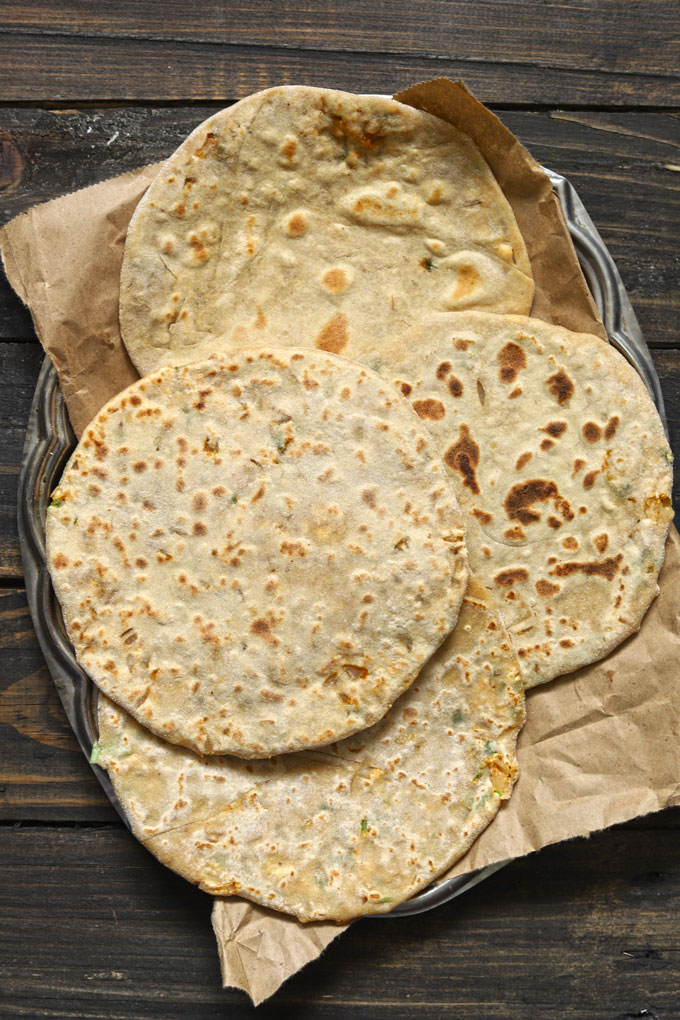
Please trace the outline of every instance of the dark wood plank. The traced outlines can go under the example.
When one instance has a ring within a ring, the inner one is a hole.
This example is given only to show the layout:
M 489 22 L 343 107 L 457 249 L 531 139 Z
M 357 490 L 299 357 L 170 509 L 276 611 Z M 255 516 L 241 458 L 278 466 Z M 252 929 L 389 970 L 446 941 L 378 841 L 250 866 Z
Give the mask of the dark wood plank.
M 680 311 L 680 265 L 677 258 L 677 224 L 680 220 L 680 173 L 674 168 L 680 165 L 677 116 L 671 113 L 569 112 L 556 110 L 539 112 L 503 111 L 501 117 L 540 161 L 571 178 L 616 259 L 649 341 L 655 345 L 678 344 L 677 322 Z M 4 160 L 5 188 L 0 185 L 0 221 L 5 221 L 31 205 L 167 156 L 193 127 L 221 105 L 205 104 L 198 106 L 154 109 L 130 108 L 51 112 L 31 109 L 0 110 L 0 145 Z M 30 318 L 0 273 L 0 337 L 33 337 Z
M 440 51 L 437 41 L 441 35 L 425 22 L 418 33 L 429 42 L 424 53 L 385 52 L 357 18 L 367 50 L 358 51 L 317 48 L 315 31 L 311 31 L 304 49 L 301 37 L 295 37 L 292 47 L 243 43 L 226 45 L 209 37 L 206 41 L 35 34 L 23 31 L 1 33 L 3 99 L 6 103 L 29 102 L 128 100 L 141 101 L 240 98 L 253 91 L 281 84 L 320 85 L 358 92 L 391 93 L 416 82 L 440 76 L 463 78 L 484 102 L 631 106 L 636 105 L 671 107 L 678 104 L 680 83 L 669 71 L 674 65 L 669 56 L 657 67 L 656 53 L 668 53 L 667 33 L 646 38 L 645 26 L 651 17 L 648 6 L 637 27 L 648 48 L 629 47 L 636 26 L 633 19 L 621 45 L 615 23 L 601 14 L 592 35 L 601 39 L 609 32 L 608 45 L 601 48 L 605 61 L 584 59 L 581 64 L 561 59 L 561 40 L 579 38 L 566 30 L 555 38 L 545 54 L 523 45 L 517 60 L 508 59 L 506 50 L 490 42 L 513 34 L 503 18 L 493 19 L 477 33 L 481 54 L 467 57 L 469 12 L 475 7 L 461 3 L 445 34 L 446 44 Z M 515 12 L 533 10 L 534 19 L 522 43 L 532 39 L 543 18 L 544 4 L 513 5 Z M 279 17 L 269 15 L 271 30 L 275 34 Z M 398 18 L 405 9 L 399 4 Z M 632 67 L 627 53 L 633 52 Z
M 23 590 L 0 589 L 0 740 L 3 750 L 0 762 L 0 820 L 65 821 L 114 821 L 117 816 L 103 793 L 71 731 L 56 690 L 40 652 Z
M 539 0 L 468 3 L 463 0 L 431 0 L 409 7 L 395 0 L 365 0 L 351 16 L 345 7 L 312 0 L 304 4 L 278 4 L 275 12 L 255 0 L 230 6 L 216 0 L 200 4 L 189 20 L 181 0 L 157 4 L 109 1 L 88 7 L 72 2 L 54 7 L 47 1 L 12 0 L 4 5 L 3 29 L 8 33 L 7 100 L 55 98 L 54 87 L 72 98 L 214 98 L 222 94 L 240 97 L 255 88 L 283 82 L 323 83 L 384 92 L 413 80 L 439 73 L 463 75 L 491 101 L 507 101 L 507 88 L 513 88 L 513 102 L 558 102 L 568 88 L 570 101 L 634 103 L 672 105 L 680 95 L 677 36 L 668 30 L 676 10 L 673 0 L 612 5 L 603 0 L 545 4 Z M 11 51 L 21 48 L 21 59 L 14 68 Z M 191 76 L 178 78 L 167 70 L 180 73 L 191 68 Z M 40 61 L 40 53 L 50 51 L 50 62 Z
M 572 67 L 643 74 L 674 78 L 677 38 L 667 30 L 677 11 L 673 0 L 634 0 L 613 7 L 607 0 L 549 3 L 534 0 L 485 0 L 472 6 L 462 0 L 426 0 L 412 7 L 395 0 L 363 0 L 352 17 L 344 7 L 319 0 L 276 5 L 276 17 L 272 17 L 272 7 L 251 0 L 228 6 L 219 0 L 204 0 L 188 20 L 183 0 L 168 0 L 160 5 L 133 0 L 105 0 L 89 8 L 73 1 L 60 4 L 58 12 L 48 0 L 5 0 L 2 23 L 7 31 L 92 37 L 207 42 L 226 44 L 338 51 L 445 56 L 455 52 L 468 61 L 489 61 L 489 32 L 499 32 L 497 49 L 505 63 L 534 64 L 547 68 Z M 460 34 L 465 29 L 464 50 Z
M 673 905 L 680 895 L 680 871 L 676 831 L 645 833 L 622 827 L 591 838 L 549 848 L 503 869 L 474 890 L 431 913 L 405 920 L 361 920 L 329 947 L 323 956 L 293 978 L 257 1014 L 265 1018 L 296 1016 L 335 1020 L 345 1018 L 480 1017 L 498 1020 L 607 1020 L 646 1016 L 666 1020 L 680 1015 L 680 934 Z M 219 989 L 219 969 L 209 919 L 210 899 L 160 867 L 122 829 L 3 829 L 0 834 L 4 876 L 1 893 L 4 1017 L 197 1018 L 250 1017 L 253 1011 L 240 991 Z
M 28 343 L 0 343 L 0 433 L 2 437 L 0 452 L 0 578 L 21 578 L 23 574 L 18 540 L 16 520 L 17 508 L 17 489 L 26 427 L 35 385 L 44 356 L 38 342 Z

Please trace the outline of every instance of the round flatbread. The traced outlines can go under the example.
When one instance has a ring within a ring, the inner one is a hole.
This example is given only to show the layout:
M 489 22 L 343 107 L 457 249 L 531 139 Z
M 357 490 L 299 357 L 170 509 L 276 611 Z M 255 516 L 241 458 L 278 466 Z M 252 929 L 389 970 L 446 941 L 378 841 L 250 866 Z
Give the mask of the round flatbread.
M 407 395 L 438 445 L 464 511 L 470 567 L 501 599 L 502 615 L 518 654 L 528 687 L 599 660 L 639 627 L 656 592 L 671 517 L 672 457 L 658 413 L 638 374 L 615 349 L 594 336 L 574 333 L 535 319 L 470 312 L 430 317 L 416 334 L 364 360 Z
M 120 319 L 123 338 L 134 364 L 142 375 L 170 362 L 184 363 L 212 355 L 219 337 L 220 350 L 257 341 L 266 329 L 279 345 L 300 345 L 300 328 L 317 348 L 354 357 L 355 346 L 376 345 L 409 327 L 427 311 L 482 307 L 494 311 L 529 313 L 534 287 L 528 256 L 513 213 L 491 171 L 472 141 L 445 121 L 392 100 L 307 87 L 279 87 L 253 95 L 202 123 L 167 161 L 137 207 L 128 230 L 121 278 Z
M 374 723 L 409 685 L 455 624 L 468 577 L 461 515 L 435 446 L 409 405 L 390 385 L 363 367 L 324 352 L 268 349 L 157 372 L 115 397 L 88 426 L 54 493 L 47 517 L 48 565 L 78 659 L 100 688 L 154 732 L 199 751 L 257 757 L 325 744 Z
M 264 762 L 246 763 L 230 757 L 205 759 L 156 738 L 113 703 L 99 698 L 100 764 L 106 767 L 135 835 L 162 862 L 213 895 L 236 894 L 307 921 L 331 919 L 341 922 L 363 914 L 386 912 L 427 885 L 463 855 L 510 794 L 517 770 L 514 745 L 525 714 L 519 666 L 486 590 L 471 581 L 457 627 L 411 687 L 377 726 L 320 752 L 280 756 Z

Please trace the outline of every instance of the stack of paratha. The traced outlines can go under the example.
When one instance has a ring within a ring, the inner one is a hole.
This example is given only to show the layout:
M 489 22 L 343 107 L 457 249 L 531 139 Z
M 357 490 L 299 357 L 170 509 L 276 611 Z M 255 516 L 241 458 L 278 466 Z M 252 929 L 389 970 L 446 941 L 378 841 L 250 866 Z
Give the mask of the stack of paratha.
M 171 867 L 212 893 L 241 895 L 309 921 L 387 911 L 447 869 L 487 825 L 513 787 L 524 688 L 596 660 L 636 629 L 654 595 L 670 516 L 670 453 L 654 406 L 633 370 L 604 342 L 528 318 L 534 292 L 529 259 L 510 207 L 472 140 L 437 118 L 389 100 L 308 88 L 281 88 L 254 95 L 198 127 L 161 170 L 130 222 L 121 281 L 121 329 L 132 359 L 145 378 L 110 403 L 88 428 L 53 497 L 47 525 L 50 569 L 78 657 L 100 688 L 100 755 L 138 838 Z

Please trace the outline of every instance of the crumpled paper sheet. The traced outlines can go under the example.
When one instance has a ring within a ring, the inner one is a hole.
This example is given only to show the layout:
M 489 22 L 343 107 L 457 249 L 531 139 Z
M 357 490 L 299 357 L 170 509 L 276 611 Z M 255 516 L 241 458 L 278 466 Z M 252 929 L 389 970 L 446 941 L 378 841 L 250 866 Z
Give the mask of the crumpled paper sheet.
M 520 777 L 512 798 L 446 878 L 527 854 L 555 842 L 589 833 L 680 802 L 680 685 L 676 680 L 680 649 L 680 539 L 673 528 L 660 581 L 661 593 L 645 618 L 642 629 L 601 662 L 528 692 L 526 724 L 518 742 Z M 57 369 L 74 428 L 78 435 L 106 401 L 138 377 L 123 347 L 118 326 L 118 286 L 125 234 L 131 213 L 157 171 L 157 164 L 27 210 L 0 230 L 0 246 L 9 281 L 31 311 L 38 336 Z M 513 207 L 531 258 L 537 291 L 532 314 L 575 330 L 606 335 L 582 275 L 557 201 L 543 172 L 514 136 L 461 85 L 441 79 L 403 91 L 397 98 L 451 120 L 476 140 Z M 318 955 L 345 927 L 325 923 L 305 924 L 237 898 L 217 899 L 212 912 L 225 985 L 243 988 L 257 1004 L 272 995 L 281 983 Z

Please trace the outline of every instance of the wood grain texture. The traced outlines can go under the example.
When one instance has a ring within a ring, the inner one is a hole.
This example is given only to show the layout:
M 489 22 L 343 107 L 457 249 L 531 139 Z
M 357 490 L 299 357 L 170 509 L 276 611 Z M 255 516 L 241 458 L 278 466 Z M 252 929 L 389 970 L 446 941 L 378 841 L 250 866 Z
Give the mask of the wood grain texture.
M 71 731 L 56 690 L 40 652 L 23 590 L 1 589 L 0 594 L 0 740 L 3 751 L 0 760 L 0 820 L 61 821 L 113 821 L 118 819 L 100 787 Z
M 555 112 L 502 111 L 501 118 L 540 161 L 571 178 L 616 260 L 649 342 L 654 345 L 678 344 L 677 320 L 680 313 L 680 263 L 677 257 L 677 225 L 680 220 L 680 172 L 671 168 L 680 165 L 680 123 L 676 113 Z M 192 128 L 220 107 L 220 103 L 188 107 L 128 108 L 53 112 L 31 109 L 0 109 L 0 144 L 18 155 L 6 155 L 7 178 L 12 180 L 0 192 L 0 222 L 5 222 L 31 205 L 168 156 Z M 30 318 L 0 273 L 0 337 L 34 337 Z
M 5 103 L 29 101 L 43 104 L 77 102 L 184 100 L 220 100 L 239 97 L 276 85 L 323 83 L 330 87 L 356 92 L 394 93 L 412 84 L 437 77 L 462 78 L 482 101 L 532 105 L 555 105 L 567 102 L 578 106 L 604 105 L 629 107 L 637 102 L 652 107 L 671 107 L 679 103 L 680 85 L 662 76 L 535 66 L 461 60 L 448 54 L 443 57 L 412 57 L 399 54 L 305 51 L 208 43 L 99 39 L 0 33 L 0 50 L 5 53 L 3 95 Z
M 23 576 L 17 530 L 17 489 L 27 422 L 35 385 L 44 356 L 38 342 L 26 343 L 0 343 L 0 457 L 0 579 L 17 579 Z
M 643 1016 L 671 1020 L 680 1014 L 680 931 L 670 905 L 680 898 L 680 871 L 676 830 L 659 830 L 650 835 L 628 825 L 591 838 L 549 848 L 508 866 L 469 893 L 433 912 L 406 920 L 362 920 L 332 944 L 323 956 L 289 981 L 256 1015 L 266 1018 L 295 1016 L 333 1020 L 356 1018 L 476 1017 L 492 1020 L 608 1020 Z M 122 829 L 2 829 L 0 840 L 5 879 L 0 889 L 3 1017 L 171 1018 L 236 1020 L 254 1013 L 242 992 L 219 989 L 219 970 L 209 920 L 209 898 L 162 868 Z
M 242 97 L 257 88 L 280 83 L 324 83 L 357 91 L 392 91 L 414 81 L 439 75 L 464 76 L 485 102 L 559 103 L 567 93 L 571 102 L 672 106 L 680 95 L 677 36 L 668 32 L 674 0 L 632 0 L 625 4 L 586 0 L 577 3 L 507 0 L 471 4 L 465 0 L 429 0 L 409 7 L 395 0 L 365 0 L 352 8 L 321 2 L 263 4 L 255 0 L 233 5 L 207 0 L 190 20 L 181 0 L 159 4 L 111 0 L 88 6 L 72 2 L 53 7 L 46 1 L 9 0 L 3 7 L 5 100 L 133 98 L 137 99 Z

